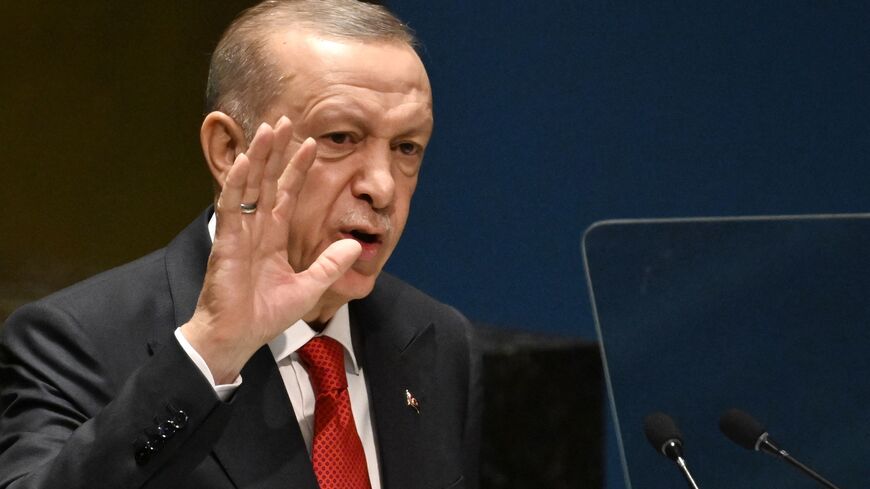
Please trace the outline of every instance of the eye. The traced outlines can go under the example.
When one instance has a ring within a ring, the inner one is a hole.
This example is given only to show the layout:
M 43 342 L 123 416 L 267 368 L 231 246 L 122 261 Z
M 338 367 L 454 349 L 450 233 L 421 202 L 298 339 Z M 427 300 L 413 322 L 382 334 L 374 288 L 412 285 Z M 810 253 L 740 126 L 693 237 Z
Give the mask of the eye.
M 333 160 L 343 158 L 354 151 L 360 138 L 352 132 L 332 132 L 323 134 L 318 137 L 318 157 L 322 159 Z
M 324 136 L 326 138 L 330 140 L 334 144 L 338 145 L 342 145 L 353 142 L 350 134 L 346 133 L 336 132 L 338 133 L 331 133 Z
M 416 143 L 410 142 L 403 142 L 397 144 L 395 148 L 404 155 L 409 156 L 414 156 L 419 155 L 422 151 L 422 147 Z

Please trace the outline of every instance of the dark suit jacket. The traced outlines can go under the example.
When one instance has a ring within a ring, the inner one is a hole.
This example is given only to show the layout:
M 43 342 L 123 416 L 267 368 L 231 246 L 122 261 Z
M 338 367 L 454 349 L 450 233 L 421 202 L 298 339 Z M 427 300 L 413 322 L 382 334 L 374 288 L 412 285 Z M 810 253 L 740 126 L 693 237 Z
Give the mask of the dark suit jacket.
M 166 248 L 18 309 L 3 328 L 0 355 L 0 488 L 292 488 L 317 488 L 311 464 L 277 367 L 267 346 L 259 350 L 242 371 L 243 383 L 229 402 L 223 403 L 172 336 L 175 328 L 190 319 L 202 284 L 210 243 L 206 227 L 208 211 L 175 238 Z M 468 341 L 468 323 L 460 314 L 396 279 L 383 273 L 370 297 L 349 303 L 356 356 L 366 371 L 384 488 L 394 489 L 476 487 L 477 437 L 477 390 Z M 145 440 L 159 438 L 158 426 L 170 435 L 144 464 L 134 458 Z M 420 414 L 406 405 L 405 390 L 410 390 L 420 403 Z M 172 418 L 182 427 L 165 430 Z M 180 423 L 179 410 L 187 416 Z

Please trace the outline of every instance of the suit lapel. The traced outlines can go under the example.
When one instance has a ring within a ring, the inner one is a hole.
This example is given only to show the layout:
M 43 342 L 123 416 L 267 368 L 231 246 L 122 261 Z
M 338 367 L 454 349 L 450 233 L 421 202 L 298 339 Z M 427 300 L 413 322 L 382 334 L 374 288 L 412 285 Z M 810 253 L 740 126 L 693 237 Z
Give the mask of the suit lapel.
M 305 488 L 316 489 L 317 485 L 307 450 L 279 372 L 268 346 L 263 346 L 242 370 L 243 383 L 232 398 L 233 414 L 214 451 L 217 458 L 237 487 L 286 489 L 291 488 Z
M 214 449 L 215 457 L 237 487 L 286 489 L 293 488 L 316 489 L 317 485 L 308 454 L 281 377 L 268 346 L 264 346 L 251 359 L 242 371 L 243 382 L 232 398 L 233 413 L 220 439 Z M 188 321 L 193 313 L 202 287 L 211 246 L 207 225 L 212 213 L 210 207 L 175 238 L 166 248 L 166 264 L 167 278 L 172 296 L 175 321 L 174 328 L 156 330 L 150 343 L 153 350 L 158 344 L 169 340 L 172 330 Z
M 382 483 L 385 488 L 426 487 L 426 467 L 431 466 L 432 415 L 426 411 L 432 387 L 432 368 L 435 358 L 434 324 L 421 317 L 415 317 L 413 310 L 398 314 L 390 311 L 398 298 L 380 282 L 374 293 L 365 299 L 351 303 L 351 320 L 355 338 L 355 346 L 366 374 L 379 450 Z M 406 389 L 419 402 L 419 414 L 406 403 Z
M 162 345 L 171 340 L 174 330 L 189 320 L 192 316 L 203 284 L 207 263 L 211 248 L 211 242 L 207 227 L 212 211 L 211 206 L 170 242 L 165 249 L 164 262 L 167 284 L 171 299 L 172 315 L 173 321 L 156 324 L 147 341 L 148 350 L 151 355 Z
M 394 278 L 382 273 L 374 292 L 363 300 L 350 302 L 350 311 L 355 352 L 366 373 L 379 451 L 383 488 L 431 487 L 439 478 L 440 458 L 431 450 L 438 445 L 439 430 L 438 417 L 433 407 L 436 346 L 434 324 L 408 301 L 402 301 L 403 290 Z M 244 382 L 232 397 L 233 415 L 214 451 L 216 458 L 237 487 L 254 488 L 318 488 L 306 448 L 279 372 L 269 349 L 266 345 L 258 351 L 242 371 Z M 213 210 L 208 209 L 169 244 L 166 253 L 167 276 L 173 300 L 174 328 L 186 322 L 193 314 L 203 282 L 211 243 L 206 226 Z M 167 340 L 172 330 L 158 329 L 149 343 L 153 346 Z M 406 389 L 419 403 L 420 414 L 406 404 Z
M 212 208 L 210 207 L 182 231 L 166 248 L 166 272 L 169 285 L 172 296 L 176 328 L 189 320 L 193 314 L 204 280 L 208 259 L 211 249 L 211 241 L 207 226 L 212 213 Z

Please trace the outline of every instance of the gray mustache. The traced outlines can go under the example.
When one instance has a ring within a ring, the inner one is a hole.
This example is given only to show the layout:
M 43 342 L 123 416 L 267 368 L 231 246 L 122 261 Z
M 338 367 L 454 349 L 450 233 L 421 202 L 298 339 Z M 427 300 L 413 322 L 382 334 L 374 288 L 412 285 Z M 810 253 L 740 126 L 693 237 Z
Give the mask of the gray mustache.
M 354 227 L 371 227 L 383 230 L 388 234 L 392 229 L 392 224 L 390 218 L 386 215 L 375 212 L 352 209 L 344 214 L 338 221 L 338 225 L 343 228 Z

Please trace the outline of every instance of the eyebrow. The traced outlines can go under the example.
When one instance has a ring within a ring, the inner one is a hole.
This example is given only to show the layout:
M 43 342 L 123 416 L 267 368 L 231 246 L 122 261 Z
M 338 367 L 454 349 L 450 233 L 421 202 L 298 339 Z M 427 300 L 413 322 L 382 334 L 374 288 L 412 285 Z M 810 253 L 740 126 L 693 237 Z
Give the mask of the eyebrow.
M 356 107 L 350 107 L 346 105 L 335 103 L 331 103 L 312 112 L 309 116 L 313 119 L 320 121 L 333 122 L 346 121 L 350 123 L 368 128 L 368 118 L 364 115 L 362 110 Z
M 314 111 L 310 115 L 311 118 L 328 123 L 339 122 L 346 122 L 360 127 L 368 132 L 371 132 L 370 120 L 361 108 L 351 105 L 346 105 L 335 102 L 331 102 Z M 405 137 L 420 134 L 430 133 L 434 122 L 431 112 L 427 114 L 420 114 L 420 117 L 414 117 L 412 122 L 407 129 L 394 137 Z

